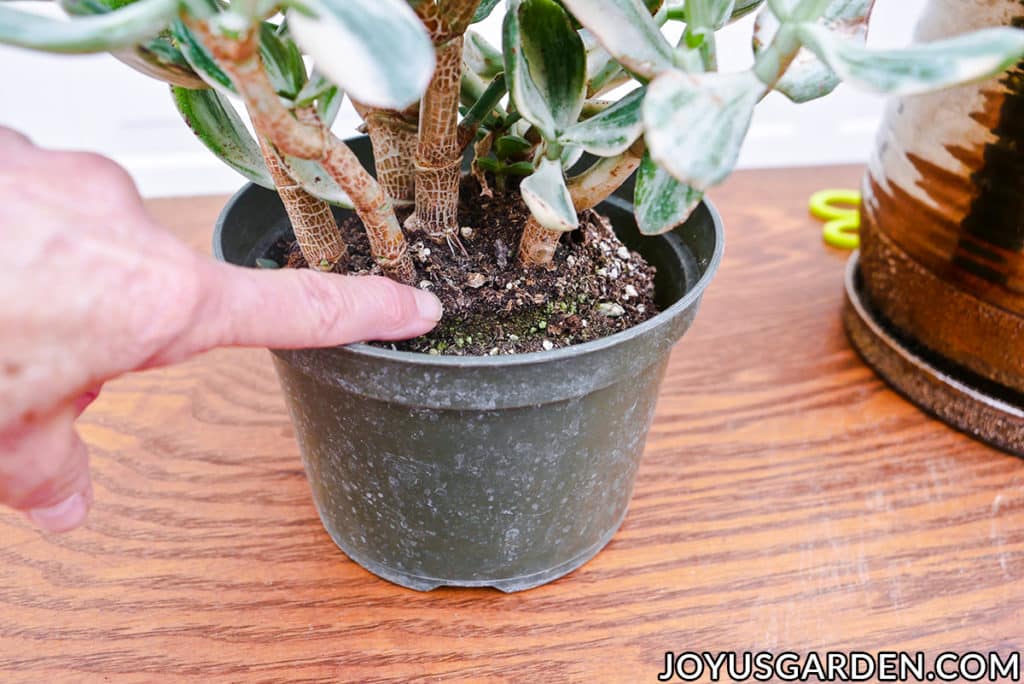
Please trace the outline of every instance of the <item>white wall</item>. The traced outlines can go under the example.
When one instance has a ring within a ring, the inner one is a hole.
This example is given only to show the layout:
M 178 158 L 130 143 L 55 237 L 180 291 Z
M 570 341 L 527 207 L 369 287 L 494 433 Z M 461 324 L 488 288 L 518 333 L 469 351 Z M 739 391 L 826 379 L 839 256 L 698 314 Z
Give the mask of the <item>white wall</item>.
M 109 56 L 53 56 L 0 46 L 0 124 L 15 128 L 45 147 L 91 150 L 108 155 L 128 168 L 145 196 L 224 193 L 235 190 L 243 181 L 197 143 L 174 109 L 165 85 L 131 70 Z M 841 86 L 831 97 L 797 107 L 778 94 L 771 94 L 760 106 L 741 156 L 742 167 L 780 166 L 863 161 L 868 157 L 884 101 Z M 880 0 L 869 43 L 878 46 L 906 45 L 925 0 Z M 752 16 L 724 30 L 719 41 L 722 69 L 739 69 L 749 64 Z M 354 112 L 345 106 L 334 129 L 340 134 L 352 134 L 359 121 Z M 494 16 L 478 28 L 495 44 L 500 44 L 500 21 Z M 12 6 L 59 15 L 53 8 L 36 3 L 12 2 Z

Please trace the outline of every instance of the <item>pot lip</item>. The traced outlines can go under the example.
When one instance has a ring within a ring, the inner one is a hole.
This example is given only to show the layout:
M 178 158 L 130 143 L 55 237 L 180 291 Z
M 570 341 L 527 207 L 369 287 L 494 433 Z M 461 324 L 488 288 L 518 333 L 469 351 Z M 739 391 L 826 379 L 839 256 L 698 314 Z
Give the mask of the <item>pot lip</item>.
M 365 358 L 428 368 L 496 368 L 554 362 L 596 352 L 617 346 L 667 324 L 673 319 L 689 310 L 700 298 L 719 268 L 724 252 L 724 227 L 720 213 L 706 196 L 701 203 L 708 211 L 714 228 L 715 242 L 713 253 L 702 275 L 689 291 L 667 309 L 644 322 L 614 334 L 587 342 L 546 351 L 490 356 L 449 356 L 394 350 L 375 346 L 362 342 L 319 349 L 324 350 L 341 351 Z M 213 255 L 218 260 L 227 263 L 221 245 L 221 238 L 229 211 L 257 184 L 249 182 L 232 195 L 219 214 L 213 235 Z M 632 207 L 631 202 L 612 196 L 604 202 Z M 298 350 L 272 349 L 272 352 Z

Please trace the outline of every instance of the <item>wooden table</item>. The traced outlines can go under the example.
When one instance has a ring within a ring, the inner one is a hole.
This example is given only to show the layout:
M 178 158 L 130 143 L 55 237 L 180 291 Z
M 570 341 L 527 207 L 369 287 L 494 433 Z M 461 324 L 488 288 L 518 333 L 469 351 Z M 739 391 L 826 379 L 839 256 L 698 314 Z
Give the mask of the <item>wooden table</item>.
M 1024 463 L 972 441 L 923 415 L 884 386 L 850 351 L 839 322 L 845 254 L 822 246 L 819 224 L 806 215 L 806 196 L 824 186 L 856 186 L 860 168 L 742 171 L 714 194 L 728 227 L 726 258 L 692 330 L 674 352 L 629 515 L 620 533 L 597 558 L 565 579 L 523 594 L 444 589 L 420 595 L 368 575 L 334 547 L 317 519 L 266 350 L 220 350 L 175 367 L 112 381 L 80 423 L 92 453 L 97 503 L 86 528 L 64 536 L 41 535 L 16 514 L 0 512 L 0 681 L 352 680 L 366 682 L 472 679 L 519 681 L 655 681 L 667 650 L 993 650 L 1024 651 Z M 149 201 L 152 213 L 199 249 L 208 250 L 210 229 L 223 198 Z

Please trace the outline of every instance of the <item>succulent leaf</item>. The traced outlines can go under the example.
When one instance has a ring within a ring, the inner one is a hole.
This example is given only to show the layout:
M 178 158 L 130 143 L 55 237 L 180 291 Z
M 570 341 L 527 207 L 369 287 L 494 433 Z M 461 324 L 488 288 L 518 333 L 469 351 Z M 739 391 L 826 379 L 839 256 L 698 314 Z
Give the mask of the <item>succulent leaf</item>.
M 171 84 L 189 88 L 206 88 L 206 84 L 192 69 L 175 45 L 169 31 L 165 29 L 156 37 L 132 47 L 112 53 L 118 60 L 143 74 Z M 98 0 L 61 0 L 61 7 L 69 14 L 75 16 L 84 16 L 106 14 L 130 2 L 118 2 Z
M 344 99 L 344 92 L 335 87 L 326 92 L 317 99 L 316 106 L 317 115 L 326 127 L 332 126 L 336 119 L 339 111 Z
M 993 77 L 1024 58 L 1024 30 L 1004 27 L 987 29 L 944 40 L 893 50 L 871 50 L 841 39 L 820 26 L 804 24 L 798 28 L 799 39 L 844 81 L 868 90 L 891 95 L 913 95 Z
M 582 40 L 572 27 L 568 16 L 559 4 L 553 0 L 521 0 L 507 13 L 504 27 L 505 69 L 514 103 L 523 118 L 535 125 L 546 139 L 555 140 L 561 132 L 576 122 L 582 109 L 585 95 L 586 58 Z
M 651 79 L 661 72 L 671 69 L 673 65 L 673 48 L 661 33 L 660 29 L 641 0 L 562 0 L 564 4 L 587 30 L 591 32 L 617 61 L 631 71 L 647 79 Z
M 802 48 L 775 87 L 793 102 L 802 103 L 822 97 L 832 92 L 840 83 L 839 77 L 810 50 Z M 817 23 L 839 36 L 843 36 L 860 45 L 865 45 L 869 23 L 875 0 L 833 0 Z M 780 21 L 768 6 L 758 16 L 755 25 L 753 44 L 755 55 L 761 53 L 771 42 L 780 27 Z
M 282 37 L 277 32 L 277 27 L 267 22 L 261 22 L 259 29 L 259 50 L 266 72 L 278 95 L 293 101 L 307 82 L 308 77 L 301 53 L 293 41 Z
M 351 209 L 354 205 L 349 197 L 334 180 L 330 174 L 316 161 L 303 159 L 291 156 L 278 156 L 291 178 L 310 194 L 333 205 Z
M 587 152 L 598 156 L 607 157 L 614 156 L 623 152 L 639 138 L 643 131 L 641 107 L 646 89 L 641 87 L 628 94 L 623 99 L 597 114 L 570 127 L 559 139 L 563 144 L 578 145 Z
M 463 58 L 467 66 L 482 79 L 489 80 L 504 70 L 504 59 L 501 53 L 476 31 L 468 30 L 465 35 Z
M 592 97 L 611 88 L 620 83 L 629 80 L 629 76 L 620 65 L 588 29 L 581 29 L 579 33 L 584 43 L 587 57 L 587 96 Z
M 106 13 L 75 17 L 69 20 L 61 20 L 18 10 L 0 3 L 0 43 L 49 52 L 68 53 L 89 53 L 121 50 L 158 36 L 176 16 L 179 9 L 178 0 L 141 0 Z
M 578 218 L 570 195 L 566 185 L 560 161 L 545 158 L 540 163 L 536 170 L 522 181 L 520 187 L 522 196 L 533 216 L 541 226 L 550 230 L 565 232 L 575 230 L 578 226 Z
M 643 115 L 646 141 L 652 158 L 679 181 L 700 190 L 722 182 L 734 168 L 756 105 L 765 92 L 765 87 L 752 72 L 689 74 L 677 71 L 670 71 L 662 74 L 649 85 L 643 105 Z
M 294 6 L 286 12 L 290 31 L 299 46 L 315 60 L 318 69 L 356 100 L 373 107 L 404 109 L 418 100 L 430 82 L 435 66 L 433 45 L 423 25 L 405 0 L 301 0 L 301 5 Z
M 170 31 L 176 42 L 179 50 L 192 69 L 206 84 L 224 94 L 234 94 L 234 87 L 229 77 L 216 63 L 212 56 L 182 20 L 175 20 L 170 27 Z
M 732 14 L 731 21 L 735 21 L 755 11 L 763 4 L 765 0 L 737 0 Z
M 735 0 L 731 15 L 728 19 L 728 22 L 733 22 L 755 11 L 763 4 L 765 0 Z M 668 19 L 686 21 L 686 0 L 669 0 L 664 5 Z
M 501 0 L 481 0 L 471 20 L 471 23 L 477 23 L 486 19 L 492 12 Z
M 251 181 L 269 189 L 274 189 L 274 184 L 264 162 L 259 146 L 229 102 L 218 92 L 212 89 L 194 90 L 173 86 L 171 90 L 174 102 L 185 121 L 202 143 L 221 160 Z
M 723 27 L 731 20 L 736 4 L 736 0 L 686 0 L 691 22 L 705 28 L 714 31 Z
M 635 214 L 638 227 L 641 234 L 650 236 L 662 234 L 671 230 L 686 220 L 703 198 L 703 193 L 677 180 L 653 161 L 649 154 L 645 153 L 638 172 L 634 194 Z

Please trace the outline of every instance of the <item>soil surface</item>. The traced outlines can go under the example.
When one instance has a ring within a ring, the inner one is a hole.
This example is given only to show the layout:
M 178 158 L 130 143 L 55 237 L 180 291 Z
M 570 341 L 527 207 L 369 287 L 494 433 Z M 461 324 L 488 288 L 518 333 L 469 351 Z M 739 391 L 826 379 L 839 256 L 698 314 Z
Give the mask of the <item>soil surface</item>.
M 524 269 L 516 260 L 520 231 L 529 214 L 518 192 L 496 193 L 493 199 L 480 194 L 478 182 L 469 177 L 463 182 L 459 215 L 461 250 L 458 245 L 433 242 L 423 234 L 407 234 L 420 287 L 436 294 L 444 305 L 444 317 L 436 329 L 427 335 L 404 342 L 372 344 L 401 350 L 450 355 L 495 355 L 549 350 L 601 338 L 641 323 L 659 312 L 653 299 L 655 270 L 638 253 L 628 250 L 615 235 L 608 220 L 592 210 L 580 214 L 580 229 L 564 236 L 554 258 L 554 269 Z M 334 270 L 351 274 L 381 274 L 369 254 L 369 247 L 362 224 L 354 215 L 339 225 L 348 248 L 348 257 Z M 307 267 L 296 243 L 280 241 L 266 256 L 288 267 Z

